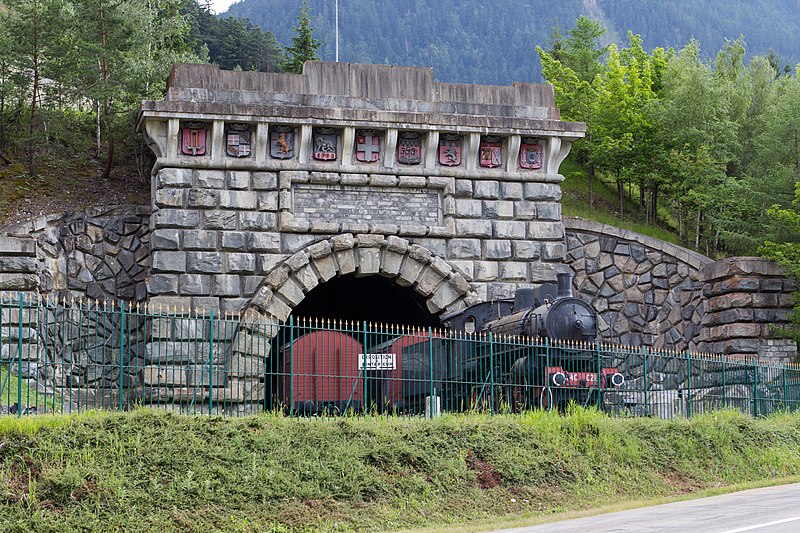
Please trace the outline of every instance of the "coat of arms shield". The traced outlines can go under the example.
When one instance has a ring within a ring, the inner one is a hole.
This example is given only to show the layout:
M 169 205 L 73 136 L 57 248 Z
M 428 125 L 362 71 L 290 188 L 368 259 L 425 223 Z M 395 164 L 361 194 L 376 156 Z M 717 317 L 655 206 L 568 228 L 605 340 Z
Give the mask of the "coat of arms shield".
M 321 160 L 335 160 L 337 156 L 337 135 L 333 132 L 329 132 L 321 132 L 313 134 L 314 159 Z
M 501 166 L 502 150 L 502 146 L 499 138 L 495 137 L 483 137 L 481 141 L 479 153 L 479 162 L 482 167 L 489 168 L 495 168 Z
M 358 132 L 356 136 L 356 160 L 362 162 L 374 162 L 378 161 L 380 153 L 380 137 L 368 131 L 363 132 Z
M 251 153 L 251 147 L 252 133 L 248 125 L 244 124 L 232 124 L 228 126 L 226 134 L 226 154 L 231 157 L 248 157 Z
M 399 163 L 409 165 L 419 164 L 421 162 L 422 150 L 422 140 L 419 133 L 408 132 L 404 132 L 399 135 L 398 144 L 397 159 Z
M 200 122 L 188 122 L 183 125 L 181 132 L 181 151 L 182 155 L 199 156 L 205 155 L 206 151 L 206 137 L 207 131 L 204 124 Z
M 291 159 L 294 155 L 294 132 L 289 128 L 275 128 L 270 133 L 270 154 L 272 158 L 279 159 Z M 334 150 L 334 160 L 335 158 L 335 148 Z
M 441 136 L 439 144 L 438 156 L 439 164 L 446 166 L 459 166 L 461 163 L 461 138 L 457 135 L 451 135 L 445 134 Z
M 542 156 L 543 150 L 542 145 L 533 139 L 524 139 L 520 147 L 520 167 L 526 169 L 541 169 L 542 165 Z

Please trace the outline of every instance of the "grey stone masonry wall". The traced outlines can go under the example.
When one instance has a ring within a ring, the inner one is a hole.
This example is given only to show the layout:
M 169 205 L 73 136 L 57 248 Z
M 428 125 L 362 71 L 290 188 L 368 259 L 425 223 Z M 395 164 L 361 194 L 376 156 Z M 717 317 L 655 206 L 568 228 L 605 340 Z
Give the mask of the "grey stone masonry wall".
M 425 281 L 414 279 L 409 285 L 428 299 L 428 308 L 437 313 L 459 309 L 476 299 L 510 298 L 517 288 L 554 280 L 565 254 L 559 168 L 573 141 L 583 136 L 584 125 L 559 121 L 551 86 L 529 84 L 494 87 L 434 83 L 430 69 L 308 62 L 302 75 L 225 72 L 209 65 L 175 65 L 164 101 L 143 102 L 139 124 L 157 157 L 153 172 L 152 267 L 146 286 L 153 303 L 171 307 L 214 308 L 235 312 L 246 308 L 261 288 L 269 291 L 285 284 L 268 283 L 301 254 L 309 257 L 313 248 L 337 238 L 354 240 L 357 251 L 394 237 L 428 257 L 422 264 L 440 265 L 445 277 L 457 274 L 469 285 L 437 298 Z M 371 273 L 373 256 L 363 251 L 336 263 L 335 275 Z M 312 287 L 300 283 L 300 291 L 275 292 L 272 306 L 283 318 Z M 329 279 L 315 269 L 315 279 Z M 394 272 L 374 272 L 394 277 Z
M 578 295 L 590 302 L 598 312 L 601 337 L 611 342 L 660 349 L 688 350 L 714 353 L 756 355 L 775 360 L 793 360 L 797 355 L 796 344 L 790 340 L 778 338 L 774 327 L 788 322 L 792 307 L 792 292 L 796 290 L 795 284 L 785 278 L 775 264 L 759 258 L 733 258 L 717 261 L 678 246 L 632 232 L 586 220 L 566 218 L 565 223 L 567 247 L 566 262 L 575 273 L 574 288 Z

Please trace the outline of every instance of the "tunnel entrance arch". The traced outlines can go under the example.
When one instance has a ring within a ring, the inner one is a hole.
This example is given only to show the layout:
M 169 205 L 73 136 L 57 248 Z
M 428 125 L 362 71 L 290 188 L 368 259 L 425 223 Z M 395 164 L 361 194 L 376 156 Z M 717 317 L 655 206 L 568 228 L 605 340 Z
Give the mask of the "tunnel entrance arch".
M 370 298 L 369 289 L 378 290 L 373 299 L 391 299 L 378 306 L 370 303 L 358 311 L 358 305 L 347 311 L 350 319 L 367 319 L 362 314 L 383 307 L 394 307 L 408 311 L 409 317 L 383 310 L 374 318 L 402 323 L 410 321 L 416 325 L 436 325 L 440 314 L 458 310 L 478 302 L 478 297 L 463 274 L 426 248 L 398 237 L 369 234 L 342 234 L 313 244 L 289 257 L 269 273 L 248 306 L 253 311 L 280 321 L 286 320 L 296 309 L 305 316 L 315 316 L 315 306 L 321 306 L 319 312 L 336 307 L 334 303 L 322 303 L 328 297 L 340 298 L 350 290 L 362 295 L 351 300 L 365 302 Z

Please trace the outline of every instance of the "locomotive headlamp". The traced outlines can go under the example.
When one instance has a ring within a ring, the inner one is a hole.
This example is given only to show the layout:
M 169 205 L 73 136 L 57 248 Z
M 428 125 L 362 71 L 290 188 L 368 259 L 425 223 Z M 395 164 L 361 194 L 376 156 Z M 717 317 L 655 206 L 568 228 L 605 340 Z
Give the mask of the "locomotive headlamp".
M 615 387 L 619 387 L 620 386 L 624 383 L 625 379 L 623 375 L 619 373 L 614 373 L 608 377 L 609 382 Z
M 552 384 L 556 386 L 562 386 L 566 383 L 567 379 L 565 374 L 561 372 L 557 372 L 553 374 L 552 373 L 551 378 Z

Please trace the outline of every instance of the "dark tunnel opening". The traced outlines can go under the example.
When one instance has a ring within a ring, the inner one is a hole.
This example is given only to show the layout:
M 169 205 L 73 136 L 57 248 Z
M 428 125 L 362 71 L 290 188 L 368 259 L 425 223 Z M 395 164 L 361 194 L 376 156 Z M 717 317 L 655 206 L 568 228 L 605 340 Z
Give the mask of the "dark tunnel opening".
M 348 275 L 334 278 L 318 286 L 309 292 L 304 299 L 294 310 L 292 315 L 296 317 L 319 318 L 417 326 L 439 326 L 441 321 L 427 310 L 425 298 L 409 287 L 403 287 L 386 278 L 378 276 L 357 277 L 353 275 Z

